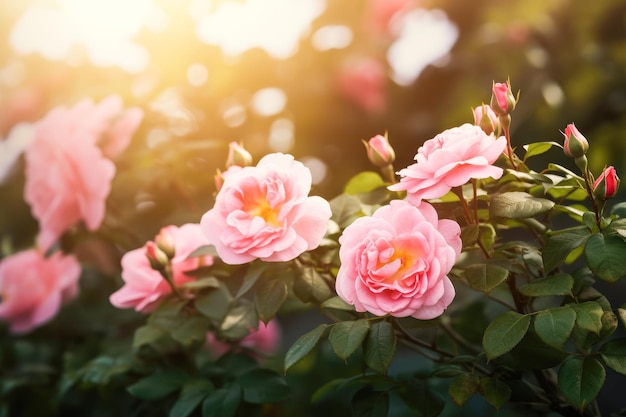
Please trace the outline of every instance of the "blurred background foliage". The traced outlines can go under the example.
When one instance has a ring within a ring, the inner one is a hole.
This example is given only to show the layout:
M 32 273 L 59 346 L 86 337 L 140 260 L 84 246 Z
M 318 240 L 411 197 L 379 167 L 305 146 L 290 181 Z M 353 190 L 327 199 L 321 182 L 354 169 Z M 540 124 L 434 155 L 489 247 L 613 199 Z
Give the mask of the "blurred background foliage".
M 472 121 L 471 107 L 489 102 L 492 82 L 510 81 L 514 90 L 520 90 L 520 102 L 512 117 L 513 146 L 536 141 L 563 141 L 559 131 L 573 121 L 590 142 L 590 165 L 596 173 L 606 165 L 614 165 L 623 178 L 626 173 L 626 2 L 619 0 L 588 2 L 569 0 L 404 0 L 3 0 L 0 12 L 0 138 L 6 138 L 16 124 L 40 120 L 54 105 L 70 106 L 88 96 L 97 101 L 113 93 L 121 95 L 126 105 L 142 107 L 146 116 L 129 149 L 116 162 L 118 170 L 108 202 L 106 223 L 94 237 L 75 232 L 62 243 L 80 253 L 82 260 L 113 276 L 118 272 L 120 255 L 150 239 L 164 225 L 198 221 L 213 203 L 215 170 L 224 168 L 229 141 L 240 141 L 257 160 L 270 151 L 290 152 L 313 170 L 314 193 L 329 199 L 340 193 L 347 180 L 359 171 L 370 169 L 361 140 L 387 131 L 397 154 L 397 170 L 411 163 L 420 144 L 445 129 Z M 24 165 L 20 160 L 0 186 L 0 230 L 2 255 L 32 245 L 37 226 L 22 198 Z M 544 158 L 573 168 L 573 163 L 554 148 Z M 87 276 L 80 285 L 102 289 L 96 278 Z M 113 313 L 109 305 L 95 314 L 104 319 Z M 111 280 L 104 287 L 115 290 Z

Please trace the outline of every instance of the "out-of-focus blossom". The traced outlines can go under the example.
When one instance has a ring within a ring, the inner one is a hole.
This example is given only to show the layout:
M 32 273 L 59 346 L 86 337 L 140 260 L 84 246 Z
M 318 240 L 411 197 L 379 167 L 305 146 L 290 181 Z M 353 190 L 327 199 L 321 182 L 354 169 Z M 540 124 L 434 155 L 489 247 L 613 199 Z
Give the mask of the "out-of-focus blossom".
M 122 271 L 121 275 L 125 285 L 110 296 L 110 302 L 117 308 L 133 308 L 137 311 L 146 313 L 155 309 L 165 297 L 172 293 L 172 288 L 161 274 L 151 266 L 150 261 L 146 255 L 146 248 L 142 247 L 128 252 L 121 259 Z M 172 234 L 176 255 L 170 260 L 172 284 L 178 287 L 196 278 L 184 273 L 205 266 L 211 266 L 214 258 L 210 255 L 188 258 L 193 251 L 208 243 L 198 224 L 186 224 L 180 227 L 168 226 L 168 231 Z
M 338 89 L 341 94 L 353 103 L 359 107 L 370 113 L 376 114 L 381 113 L 385 110 L 386 106 L 387 75 L 383 63 L 379 60 L 372 58 L 363 57 L 358 59 L 347 61 L 340 70 L 337 77 Z
M 244 167 L 232 172 L 228 170 L 223 176 L 224 182 L 217 195 L 214 207 L 202 216 L 201 225 L 211 244 L 215 245 L 218 254 L 223 261 L 230 264 L 242 264 L 258 258 L 264 261 L 277 262 L 292 260 L 305 251 L 315 249 L 320 243 L 326 231 L 328 221 L 331 215 L 329 203 L 319 196 L 308 196 L 312 180 L 310 170 L 290 155 L 279 153 L 275 153 L 264 156 L 255 167 Z
M 360 217 L 347 227 L 339 239 L 341 266 L 337 275 L 336 288 L 337 294 L 359 312 L 367 311 L 377 316 L 392 315 L 398 317 L 412 317 L 425 320 L 440 316 L 454 298 L 455 290 L 447 275 L 455 263 L 461 251 L 460 227 L 456 222 L 446 219 L 439 220 L 435 210 L 429 203 L 422 203 L 417 207 L 403 200 L 392 200 L 389 205 L 378 208 L 371 217 Z
M 573 123 L 569 123 L 566 127 L 563 133 L 564 137 L 564 144 L 563 148 L 566 155 L 570 157 L 578 157 L 582 156 L 586 154 L 589 148 L 589 144 L 587 140 L 580 132 Z
M 479 179 L 491 177 L 498 180 L 503 174 L 503 169 L 492 165 L 506 148 L 506 137 L 497 138 L 493 135 L 487 135 L 480 127 L 469 124 L 464 125 L 447 130 L 428 140 L 419 148 L 415 158 L 417 162 L 397 172 L 402 177 L 401 181 L 388 187 L 392 191 L 406 190 L 409 201 L 417 205 L 422 199 L 439 198 L 443 196 L 453 188 L 467 183 L 472 179 Z
M 420 0 L 369 0 L 367 3 L 367 8 L 365 13 L 366 29 L 374 31 L 375 34 L 382 34 L 392 32 L 391 27 L 393 24 L 394 19 L 396 19 L 405 12 L 418 6 Z
M 229 143 L 229 150 L 226 163 L 227 167 L 235 166 L 239 166 L 243 167 L 252 165 L 253 159 L 251 154 L 239 143 L 233 141 Z
M 256 359 L 261 355 L 270 355 L 274 353 L 280 345 L 281 335 L 281 329 L 277 320 L 273 319 L 268 322 L 267 327 L 261 320 L 257 329 L 252 329 L 249 335 L 240 340 L 237 344 L 238 347 L 244 348 L 244 352 L 251 353 Z M 207 346 L 214 357 L 218 357 L 232 349 L 231 345 L 217 339 L 213 333 L 209 332 L 207 335 Z M 242 349 L 234 348 L 238 351 Z
M 30 249 L 10 256 L 0 261 L 0 318 L 8 322 L 13 333 L 25 333 L 49 321 L 57 314 L 63 303 L 71 299 L 77 295 L 81 268 L 79 262 L 72 256 L 65 256 L 58 251 L 46 258 L 40 250 Z
M 473 110 L 474 120 L 474 124 L 482 129 L 485 133 L 489 135 L 493 133 L 497 133 L 499 126 L 498 117 L 491 107 L 488 105 L 483 104 L 483 105 L 475 107 Z
M 134 108 L 124 111 L 119 96 L 110 96 L 96 105 L 90 100 L 81 101 L 72 108 L 58 107 L 52 110 L 41 120 L 36 123 L 34 137 L 25 151 L 26 167 L 26 180 L 24 196 L 40 226 L 39 243 L 46 251 L 67 228 L 82 220 L 89 230 L 96 230 L 103 221 L 106 201 L 115 172 L 115 166 L 106 156 L 115 157 L 126 148 L 143 115 L 142 110 Z
M 610 166 L 605 168 L 598 178 L 594 182 L 593 187 L 593 193 L 595 197 L 599 200 L 604 201 L 609 199 L 615 196 L 619 188 L 620 180 L 616 173 L 614 166 Z
M 34 129 L 32 125 L 28 123 L 21 123 L 13 127 L 6 139 L 2 140 L 0 138 L 0 184 L 3 184 L 7 179 L 11 173 L 18 159 L 27 147 L 34 136 Z
M 395 159 L 395 152 L 389 143 L 387 135 L 377 135 L 362 143 L 365 143 L 368 158 L 372 164 L 378 167 L 385 167 L 391 165 Z

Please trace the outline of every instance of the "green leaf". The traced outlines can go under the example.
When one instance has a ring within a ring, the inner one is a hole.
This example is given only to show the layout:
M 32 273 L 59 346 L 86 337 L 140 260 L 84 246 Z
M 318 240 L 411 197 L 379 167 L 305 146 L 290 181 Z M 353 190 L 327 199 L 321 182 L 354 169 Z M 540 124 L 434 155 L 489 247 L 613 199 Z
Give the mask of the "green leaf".
M 321 304 L 321 308 L 326 308 L 347 311 L 355 311 L 354 306 L 347 303 L 341 298 L 339 296 L 335 296 L 328 299 Z
M 192 413 L 198 406 L 215 388 L 209 379 L 197 379 L 185 384 L 178 399 L 170 410 L 168 417 L 186 417 Z
M 577 229 L 573 229 L 569 231 L 550 236 L 545 242 L 542 252 L 543 263 L 545 272 L 549 273 L 563 264 L 563 263 L 572 251 L 581 246 L 586 242 L 590 235 L 588 228 L 582 227 Z
M 508 278 L 509 271 L 506 269 L 494 264 L 474 264 L 467 267 L 464 272 L 466 278 L 471 287 L 484 293 L 488 293 Z
M 209 288 L 218 288 L 220 284 L 219 280 L 216 277 L 210 276 L 202 278 L 192 281 L 188 282 L 182 285 L 183 288 L 188 289 L 195 290 L 199 290 Z
M 553 208 L 555 203 L 549 200 L 532 196 L 525 192 L 512 191 L 494 195 L 491 199 L 490 209 L 492 217 L 501 217 L 514 219 L 529 218 L 548 211 Z
M 620 318 L 625 329 L 626 329 L 626 307 L 625 309 L 624 306 L 620 308 L 618 308 L 618 314 Z
M 626 256 L 623 255 L 626 253 L 626 243 L 620 236 L 616 235 L 604 236 L 600 232 L 590 237 L 585 246 L 584 252 L 590 269 L 596 276 L 608 282 L 612 283 L 616 282 L 621 278 L 626 275 Z
M 550 296 L 571 295 L 574 284 L 574 278 L 569 274 L 562 273 L 538 279 L 519 287 L 519 291 L 524 295 L 531 297 L 546 296 Z
M 399 394 L 402 399 L 410 408 L 413 413 L 412 415 L 418 417 L 434 417 L 439 415 L 442 411 L 445 404 L 443 398 L 429 387 L 426 381 L 416 378 L 410 378 L 401 390 L 399 390 Z
M 249 403 L 258 404 L 273 403 L 285 400 L 290 396 L 290 389 L 285 379 L 272 370 L 267 369 L 255 368 L 241 375 L 237 380 L 243 391 L 243 399 Z
M 144 345 L 151 344 L 158 340 L 167 335 L 167 332 L 162 328 L 150 325 L 145 325 L 138 328 L 135 332 L 133 340 L 133 348 L 138 348 Z
M 202 417 L 233 417 L 235 414 L 238 408 L 242 398 L 242 392 L 241 387 L 237 384 L 232 384 L 225 388 L 221 388 L 212 392 L 204 401 L 202 407 Z
M 524 162 L 530 157 L 539 155 L 544 153 L 551 149 L 553 145 L 554 146 L 561 147 L 561 145 L 556 142 L 551 141 L 549 142 L 536 142 L 522 146 L 526 150 L 526 154 L 524 156 Z
M 357 392 L 353 397 L 351 403 L 352 411 L 351 416 L 358 417 L 387 417 L 389 406 L 389 392 L 385 391 L 382 392 L 373 390 L 370 388 L 366 388 Z
M 360 201 L 356 196 L 345 194 L 341 194 L 330 201 L 330 205 L 332 213 L 331 219 L 337 223 L 341 228 L 345 228 L 357 218 L 362 209 Z
M 495 228 L 491 224 L 487 223 L 481 223 L 479 226 L 479 231 L 480 231 L 478 240 L 487 251 L 491 252 L 494 243 L 497 236 Z
M 267 322 L 273 318 L 286 300 L 288 291 L 286 281 L 280 278 L 264 280 L 256 287 L 255 300 L 256 310 L 260 319 L 267 324 Z
M 258 279 L 267 268 L 269 264 L 262 262 L 252 262 L 248 267 L 244 276 L 243 281 L 241 286 L 237 292 L 235 298 L 239 298 L 246 294 L 254 285 L 258 280 Z
M 345 187 L 344 192 L 350 195 L 357 195 L 361 193 L 366 193 L 385 186 L 385 183 L 381 177 L 377 172 L 371 171 L 364 171 L 352 177 L 348 182 Z
M 353 321 L 346 321 L 335 324 L 332 328 L 329 335 L 329 340 L 334 352 L 342 359 L 347 359 L 363 342 L 369 330 L 369 321 L 364 319 L 360 319 Z
M 205 340 L 209 325 L 208 320 L 204 317 L 197 316 L 184 319 L 179 327 L 173 330 L 171 333 L 171 337 L 185 346 L 189 346 L 195 342 L 200 342 Z
M 327 326 L 324 324 L 320 324 L 315 328 L 299 337 L 286 353 L 284 361 L 284 370 L 285 372 L 294 365 L 301 360 L 313 350 L 318 343 Z
M 485 400 L 494 407 L 499 410 L 510 398 L 512 393 L 511 389 L 507 384 L 496 378 L 488 377 L 481 377 L 479 385 L 479 391 Z
M 258 327 L 258 317 L 253 304 L 240 304 L 230 309 L 221 324 L 219 330 L 220 336 L 227 339 L 240 339 L 248 335 L 251 329 Z
M 478 390 L 480 382 L 480 378 L 476 375 L 471 373 L 464 373 L 457 376 L 451 380 L 448 390 L 448 392 L 452 400 L 461 408 Z
M 474 246 L 478 240 L 479 236 L 480 229 L 478 225 L 474 224 L 470 224 L 465 226 L 461 229 L 461 239 L 463 248 L 470 248 Z
M 622 338 L 618 339 L 612 340 L 602 345 L 599 351 L 606 365 L 615 371 L 620 373 L 626 375 L 626 338 Z
M 574 310 L 569 307 L 554 307 L 542 311 L 537 314 L 534 321 L 534 327 L 535 331 L 541 340 L 547 344 L 556 348 L 561 348 L 571 333 L 576 320 L 576 314 Z
M 384 321 L 372 324 L 367 336 L 364 346 L 364 360 L 368 367 L 373 370 L 382 374 L 386 373 L 389 366 L 394 356 L 396 348 L 396 335 L 391 323 Z
M 575 357 L 571 357 L 562 364 L 559 370 L 558 377 L 558 385 L 566 400 L 576 407 L 581 412 L 587 405 L 594 400 L 604 384 L 606 373 L 604 368 L 600 362 L 592 357 L 581 358 Z
M 301 267 L 294 281 L 294 292 L 299 299 L 304 302 L 313 302 L 320 303 L 325 301 L 335 294 L 325 279 L 312 267 Z
M 196 249 L 189 254 L 186 259 L 190 259 L 196 257 L 209 255 L 214 257 L 217 258 L 219 257 L 216 250 L 214 245 L 205 245 Z
M 530 316 L 520 314 L 512 311 L 508 311 L 496 317 L 486 329 L 483 339 L 483 346 L 488 360 L 494 359 L 508 352 L 520 342 L 528 329 L 530 322 Z
M 133 396 L 145 400 L 153 400 L 161 398 L 181 388 L 184 383 L 189 379 L 189 375 L 178 369 L 170 369 L 162 371 L 158 371 L 146 377 L 127 387 L 127 391 Z
M 224 283 L 220 283 L 219 287 L 199 294 L 194 301 L 195 308 L 204 316 L 216 321 L 221 321 L 227 313 L 233 299 L 228 289 Z
M 589 301 L 578 304 L 572 304 L 568 305 L 576 312 L 576 326 L 581 329 L 591 332 L 597 335 L 602 328 L 602 317 L 604 312 L 601 306 L 597 302 Z

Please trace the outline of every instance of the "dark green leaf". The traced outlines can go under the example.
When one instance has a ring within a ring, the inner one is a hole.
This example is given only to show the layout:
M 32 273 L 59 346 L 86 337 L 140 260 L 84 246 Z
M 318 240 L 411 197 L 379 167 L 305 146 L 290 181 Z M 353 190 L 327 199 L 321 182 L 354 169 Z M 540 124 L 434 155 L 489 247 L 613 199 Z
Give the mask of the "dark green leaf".
M 138 328 L 135 332 L 133 340 L 133 348 L 137 348 L 144 345 L 150 344 L 154 342 L 167 335 L 167 332 L 162 328 L 150 325 L 145 325 Z
M 324 278 L 312 267 L 301 267 L 294 281 L 294 292 L 299 299 L 304 302 L 313 302 L 320 303 L 325 301 L 335 294 Z
M 580 303 L 581 304 L 572 304 L 568 305 L 576 312 L 576 326 L 581 329 L 597 334 L 598 334 L 602 328 L 602 318 L 604 311 L 598 303 L 591 301 Z
M 353 321 L 346 321 L 335 324 L 332 328 L 329 335 L 329 340 L 334 352 L 342 359 L 347 359 L 363 342 L 369 330 L 369 321 L 364 319 L 360 319 Z
M 571 295 L 574 284 L 574 279 L 570 274 L 560 273 L 547 277 L 538 279 L 521 286 L 519 290 L 522 294 L 530 297 L 547 296 Z
M 429 387 L 426 381 L 416 378 L 412 378 L 404 385 L 403 389 L 399 390 L 399 394 L 402 399 L 409 407 L 415 417 L 434 417 L 439 415 L 442 411 L 445 404 L 443 398 Z
M 194 301 L 194 305 L 197 310 L 206 317 L 207 317 L 213 320 L 220 321 L 224 318 L 229 308 L 232 301 L 232 297 L 227 287 L 222 283 L 220 283 L 219 287 L 214 289 L 203 292 L 197 296 L 197 297 Z
M 534 327 L 530 327 L 522 339 L 510 352 L 510 358 L 514 363 L 516 369 L 523 370 L 545 369 L 552 368 L 558 365 L 569 356 L 563 350 L 551 346 L 545 343 L 536 333 Z
M 470 248 L 474 246 L 478 240 L 479 234 L 480 229 L 478 225 L 474 224 L 470 224 L 465 226 L 461 229 L 461 234 L 462 246 L 465 248 Z
M 257 287 L 255 295 L 255 300 L 256 310 L 260 319 L 265 323 L 266 323 L 273 318 L 286 300 L 288 291 L 286 282 L 280 278 L 272 279 L 263 280 Z
M 219 330 L 220 336 L 226 339 L 240 339 L 246 336 L 250 333 L 250 329 L 256 328 L 258 325 L 258 317 L 253 304 L 240 304 L 230 309 L 221 324 Z
M 135 397 L 146 400 L 153 400 L 161 398 L 181 388 L 184 383 L 189 379 L 189 375 L 178 369 L 170 369 L 162 371 L 158 371 L 146 377 L 127 387 L 128 392 Z
M 286 354 L 284 362 L 284 368 L 285 372 L 312 351 L 318 343 L 327 326 L 324 324 L 320 324 L 315 328 L 299 337 L 290 348 Z
M 177 401 L 175 402 L 168 415 L 170 417 L 186 417 L 191 414 L 206 397 L 215 389 L 211 381 L 204 379 L 196 379 L 198 380 L 191 381 L 185 384 Z
M 528 218 L 539 214 L 544 213 L 553 208 L 555 203 L 549 200 L 531 196 L 529 193 L 513 191 L 494 195 L 491 199 L 490 211 L 493 217 L 501 217 L 515 219 Z
M 545 272 L 549 273 L 558 267 L 560 267 L 573 250 L 581 246 L 586 242 L 590 235 L 588 229 L 582 226 L 581 228 L 568 231 L 551 236 L 545 242 L 542 254 Z
M 448 390 L 448 392 L 452 400 L 460 407 L 478 391 L 480 380 L 477 375 L 470 373 L 464 373 L 457 376 L 451 380 Z
M 480 377 L 479 391 L 486 401 L 497 409 L 500 409 L 509 399 L 512 393 L 511 389 L 507 384 L 496 378 L 488 377 Z
M 204 401 L 202 407 L 202 417 L 233 417 L 237 410 L 241 401 L 242 397 L 241 387 L 237 384 L 231 384 L 230 386 L 213 391 Z
M 246 294 L 254 285 L 258 280 L 258 279 L 267 268 L 269 264 L 262 262 L 254 262 L 249 264 L 243 279 L 242 285 L 237 292 L 235 298 L 239 298 Z
M 362 209 L 360 201 L 356 196 L 345 194 L 341 194 L 330 201 L 330 206 L 332 211 L 332 215 L 331 219 L 335 221 L 341 228 L 345 228 L 357 218 Z
M 506 269 L 494 264 L 474 264 L 467 267 L 464 272 L 466 278 L 471 287 L 481 292 L 488 293 L 508 278 L 509 271 Z
M 623 255 L 626 253 L 626 243 L 620 236 L 616 235 L 604 236 L 600 232 L 590 237 L 585 246 L 584 252 L 589 267 L 596 276 L 608 282 L 612 283 L 616 282 L 621 278 L 626 275 L 626 256 Z
M 200 342 L 205 340 L 209 325 L 208 320 L 204 317 L 197 316 L 193 317 L 190 317 L 183 320 L 180 326 L 172 331 L 171 334 L 172 338 L 179 342 L 183 345 L 188 346 L 195 342 Z
M 354 311 L 354 306 L 347 303 L 342 299 L 338 295 L 328 299 L 321 304 L 321 308 L 326 308 L 347 311 Z
M 365 388 L 357 392 L 352 399 L 352 417 L 387 417 L 389 405 L 389 392 L 385 391 L 376 391 L 369 388 Z
M 356 175 L 349 180 L 345 187 L 344 192 L 350 195 L 357 195 L 362 193 L 366 193 L 385 186 L 384 182 L 380 175 L 376 172 L 370 171 L 365 171 Z
M 612 340 L 604 344 L 599 350 L 606 365 L 615 371 L 620 373 L 626 375 L 626 339 L 624 338 Z
M 536 142 L 525 145 L 522 147 L 526 150 L 526 154 L 524 156 L 524 162 L 530 157 L 542 154 L 550 150 L 554 146 L 561 147 L 561 145 L 556 142 L 551 141 L 549 142 Z
M 558 377 L 558 385 L 565 398 L 580 411 L 584 410 L 588 404 L 594 400 L 604 384 L 606 373 L 604 368 L 600 362 L 592 357 L 581 358 L 575 357 L 571 357 L 562 364 L 559 370 Z
M 243 399 L 250 403 L 256 404 L 273 403 L 285 400 L 290 396 L 290 389 L 284 378 L 280 376 L 273 371 L 267 369 L 255 368 L 241 375 L 237 380 L 243 390 Z
M 534 325 L 535 332 L 545 343 L 556 348 L 561 348 L 571 333 L 576 319 L 576 312 L 567 306 L 551 308 L 539 312 L 535 318 Z
M 386 373 L 389 366 L 394 356 L 396 347 L 396 337 L 395 332 L 391 323 L 383 321 L 372 324 L 367 336 L 364 346 L 364 358 L 365 362 L 369 368 L 382 374 Z
M 528 329 L 530 322 L 530 316 L 520 314 L 512 311 L 508 311 L 496 317 L 486 329 L 483 339 L 483 346 L 488 360 L 494 359 L 508 352 L 520 342 Z

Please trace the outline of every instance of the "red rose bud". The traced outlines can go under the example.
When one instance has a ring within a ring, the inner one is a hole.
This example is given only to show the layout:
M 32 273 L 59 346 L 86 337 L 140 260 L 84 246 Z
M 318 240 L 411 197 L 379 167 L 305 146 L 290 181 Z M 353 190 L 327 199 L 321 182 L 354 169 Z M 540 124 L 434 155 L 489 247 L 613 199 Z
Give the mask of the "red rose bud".
M 368 158 L 372 164 L 380 168 L 386 167 L 392 164 L 395 159 L 395 150 L 391 147 L 386 134 L 385 136 L 377 135 L 367 141 L 363 141 L 364 145 L 365 145 Z
M 235 166 L 248 166 L 252 165 L 253 159 L 250 153 L 240 144 L 236 142 L 230 142 L 229 147 L 229 151 L 226 163 L 226 167 Z
M 164 271 L 166 266 L 169 262 L 168 256 L 160 249 L 158 247 L 156 243 L 152 241 L 148 241 L 144 246 L 145 254 L 149 262 L 152 269 L 159 271 Z
M 174 226 L 167 226 L 163 227 L 155 238 L 155 242 L 157 247 L 166 254 L 167 258 L 172 259 L 175 255 L 175 242 L 173 234 Z
M 507 115 L 511 113 L 514 109 L 516 104 L 516 99 L 511 90 L 509 82 L 505 83 L 494 83 L 492 89 L 492 95 L 490 105 L 496 114 L 500 116 Z
M 499 128 L 499 124 L 498 117 L 491 107 L 492 106 L 484 104 L 473 109 L 474 120 L 474 124 L 479 127 L 488 135 L 497 132 Z
M 568 124 L 563 133 L 565 138 L 564 143 L 564 152 L 567 156 L 572 157 L 579 157 L 584 155 L 587 153 L 589 146 L 587 139 L 580 133 L 573 123 Z
M 615 196 L 619 187 L 620 179 L 619 179 L 613 166 L 610 166 L 605 169 L 595 181 L 593 185 L 593 192 L 595 197 L 599 200 L 604 201 L 611 198 Z

